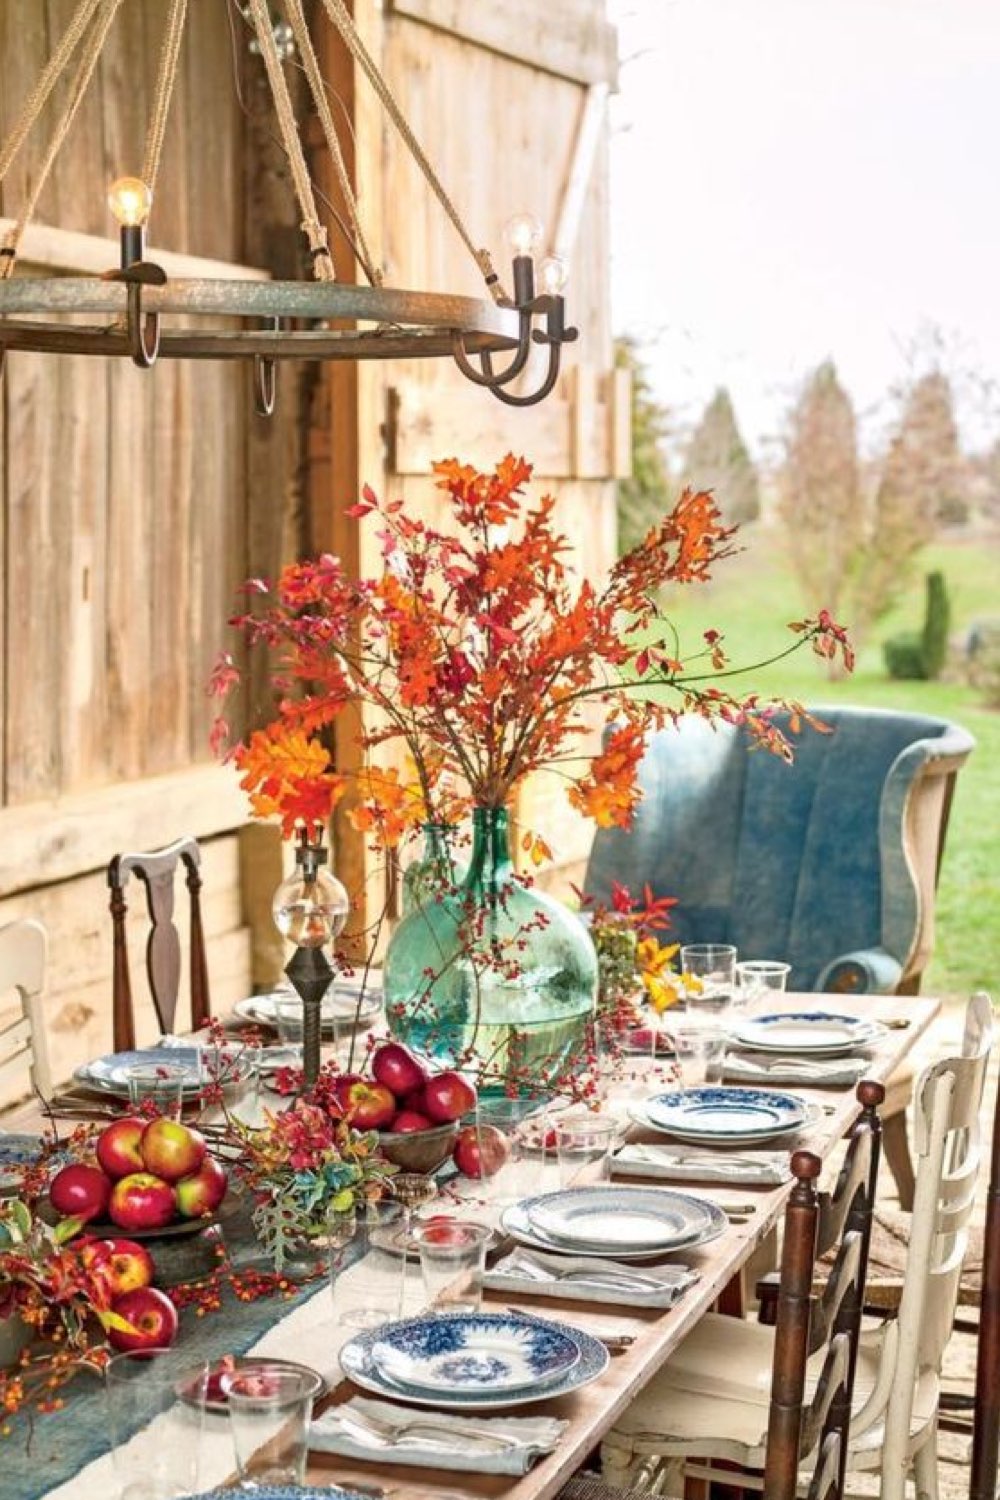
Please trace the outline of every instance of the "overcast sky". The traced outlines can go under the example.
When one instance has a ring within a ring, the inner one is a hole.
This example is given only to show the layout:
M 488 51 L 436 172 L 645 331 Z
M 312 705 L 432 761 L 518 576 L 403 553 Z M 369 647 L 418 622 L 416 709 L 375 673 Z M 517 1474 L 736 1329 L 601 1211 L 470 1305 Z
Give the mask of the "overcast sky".
M 613 289 L 616 332 L 639 336 L 660 398 L 694 417 L 719 383 L 729 385 L 747 438 L 755 448 L 775 431 L 803 374 L 829 355 L 873 428 L 886 414 L 885 391 L 907 371 L 907 351 L 940 329 L 953 367 L 1000 377 L 1000 0 L 608 0 L 620 28 L 621 93 L 613 102 Z M 969 389 L 964 398 L 966 429 L 973 439 L 996 435 L 991 406 Z

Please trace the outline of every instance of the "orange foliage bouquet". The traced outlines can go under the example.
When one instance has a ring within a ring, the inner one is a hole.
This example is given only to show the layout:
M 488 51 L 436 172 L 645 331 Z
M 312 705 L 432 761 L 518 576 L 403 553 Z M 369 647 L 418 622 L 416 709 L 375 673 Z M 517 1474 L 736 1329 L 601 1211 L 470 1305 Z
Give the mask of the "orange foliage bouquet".
M 377 528 L 383 566 L 377 577 L 349 579 L 339 558 L 328 555 L 287 566 L 274 585 L 255 579 L 246 586 L 261 606 L 233 620 L 249 644 L 272 652 L 279 700 L 275 719 L 236 747 L 235 757 L 256 814 L 280 817 L 286 835 L 322 826 L 349 786 L 324 742 L 324 732 L 345 713 L 375 710 L 359 720 L 358 736 L 367 753 L 392 743 L 405 747 L 412 774 L 370 763 L 355 777 L 354 824 L 390 848 L 420 823 L 453 822 L 472 805 L 501 809 L 526 775 L 545 767 L 563 772 L 570 805 L 602 825 L 628 825 L 637 795 L 636 775 L 648 732 L 687 711 L 742 723 L 765 748 L 790 757 L 790 748 L 771 717 L 778 702 L 738 697 L 720 684 L 729 667 L 721 635 L 709 631 L 688 664 L 680 661 L 676 636 L 658 601 L 665 585 L 706 581 L 713 564 L 736 550 L 710 493 L 685 490 L 672 511 L 635 548 L 616 561 L 602 589 L 573 574 L 567 564 L 568 542 L 554 525 L 555 498 L 547 494 L 530 503 L 523 494 L 533 470 L 525 460 L 508 455 L 488 474 L 451 459 L 434 465 L 438 485 L 449 495 L 454 527 L 444 532 L 405 512 L 402 501 L 380 501 L 368 487 L 349 514 Z M 843 629 L 826 615 L 793 623 L 790 651 L 807 642 L 825 658 L 849 651 Z M 225 694 L 241 677 L 229 654 L 217 666 L 214 686 Z M 587 749 L 595 724 L 584 708 L 597 703 L 606 728 L 602 745 Z M 528 836 L 536 861 L 549 851 Z M 675 694 L 670 706 L 661 701 L 664 687 Z

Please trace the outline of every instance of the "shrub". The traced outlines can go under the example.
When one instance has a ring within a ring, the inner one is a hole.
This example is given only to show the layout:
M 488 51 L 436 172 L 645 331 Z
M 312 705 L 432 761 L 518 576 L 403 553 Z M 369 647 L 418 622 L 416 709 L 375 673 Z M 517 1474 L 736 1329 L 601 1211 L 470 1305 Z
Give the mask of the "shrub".
M 951 607 L 944 575 L 939 571 L 933 571 L 926 578 L 926 609 L 921 641 L 925 677 L 932 680 L 939 678 L 946 659 L 951 619 Z
M 883 655 L 887 672 L 891 678 L 899 680 L 922 680 L 926 678 L 922 637 L 914 632 L 905 632 L 889 638 L 883 644 Z

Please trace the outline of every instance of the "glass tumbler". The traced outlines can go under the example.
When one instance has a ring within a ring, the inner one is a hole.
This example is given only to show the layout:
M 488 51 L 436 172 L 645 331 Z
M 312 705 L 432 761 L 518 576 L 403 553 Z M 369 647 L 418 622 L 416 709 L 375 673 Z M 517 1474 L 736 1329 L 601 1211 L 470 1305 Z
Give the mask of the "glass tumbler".
M 482 1281 L 490 1232 L 486 1226 L 473 1222 L 441 1218 L 416 1226 L 412 1236 L 417 1248 L 424 1287 L 431 1310 L 444 1313 L 473 1313 L 478 1311 L 482 1302 Z
M 241 1486 L 250 1490 L 271 1485 L 300 1484 L 304 1482 L 308 1450 L 308 1438 L 316 1383 L 312 1372 L 292 1370 L 282 1366 L 261 1364 L 242 1372 L 238 1369 L 228 1385 L 227 1400 L 231 1431 Z
M 737 996 L 741 1005 L 749 1005 L 765 1000 L 771 995 L 785 991 L 790 965 L 785 962 L 761 960 L 750 960 L 736 963 Z
M 578 1178 L 583 1183 L 610 1181 L 611 1153 L 619 1127 L 617 1120 L 594 1115 L 568 1116 L 557 1116 L 554 1124 L 561 1187 L 574 1185 Z
M 108 1422 L 119 1500 L 169 1500 L 199 1494 L 204 1489 L 200 1472 L 210 1365 L 192 1360 L 190 1355 L 166 1348 L 112 1356 L 104 1371 Z
M 180 1119 L 185 1086 L 191 1082 L 192 1075 L 183 1067 L 170 1064 L 142 1064 L 129 1067 L 125 1072 L 131 1106 L 145 1113 L 154 1112 L 159 1115 L 174 1119 Z
M 721 1077 L 721 1066 L 727 1038 L 724 1028 L 695 1020 L 692 1024 L 674 1023 L 669 1027 L 681 1087 L 685 1089 L 696 1088 Z
M 687 1009 L 704 1009 L 720 1016 L 732 1002 L 735 983 L 735 967 L 737 959 L 737 947 L 727 944 L 694 944 L 681 946 L 680 957 L 682 975 L 697 981 L 697 987 L 688 991 L 686 1001 Z

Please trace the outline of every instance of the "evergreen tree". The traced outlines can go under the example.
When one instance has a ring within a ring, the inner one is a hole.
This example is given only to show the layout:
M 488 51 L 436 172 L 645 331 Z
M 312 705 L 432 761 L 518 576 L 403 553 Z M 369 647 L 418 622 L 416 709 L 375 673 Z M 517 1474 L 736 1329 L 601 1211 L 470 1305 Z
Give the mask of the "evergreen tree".
M 624 553 L 639 543 L 651 527 L 657 523 L 672 504 L 673 487 L 663 447 L 670 430 L 669 411 L 655 398 L 645 366 L 632 341 L 622 338 L 616 345 L 616 364 L 631 371 L 632 474 L 629 478 L 617 482 L 618 542 L 619 552 Z
M 740 524 L 757 519 L 760 513 L 760 497 L 757 473 L 741 435 L 728 391 L 721 386 L 706 407 L 689 443 L 685 460 L 683 484 L 697 490 L 711 489 L 728 524 Z

